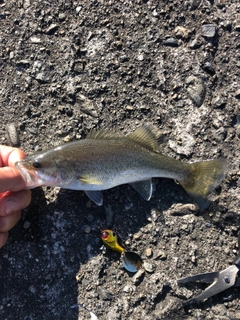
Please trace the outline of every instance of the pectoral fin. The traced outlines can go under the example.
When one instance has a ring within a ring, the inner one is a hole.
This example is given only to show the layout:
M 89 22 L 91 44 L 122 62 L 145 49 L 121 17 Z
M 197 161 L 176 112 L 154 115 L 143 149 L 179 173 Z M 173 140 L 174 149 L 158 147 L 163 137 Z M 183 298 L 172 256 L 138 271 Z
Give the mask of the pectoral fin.
M 103 203 L 103 196 L 101 191 L 84 191 L 87 196 L 88 196 L 90 200 L 94 202 L 96 205 L 101 206 Z
M 140 194 L 142 198 L 148 201 L 151 198 L 152 194 L 152 183 L 151 179 L 148 180 L 140 181 L 133 183 L 131 183 L 131 186 Z
M 94 177 L 88 176 L 82 176 L 77 179 L 83 184 L 98 185 L 100 185 L 104 183 L 98 179 Z

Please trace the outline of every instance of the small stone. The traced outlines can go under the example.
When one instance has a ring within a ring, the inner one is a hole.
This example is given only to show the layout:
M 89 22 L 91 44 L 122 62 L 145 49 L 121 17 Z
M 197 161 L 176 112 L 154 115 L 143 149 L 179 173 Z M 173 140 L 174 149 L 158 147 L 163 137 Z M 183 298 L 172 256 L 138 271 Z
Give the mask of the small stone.
M 64 143 L 65 142 L 69 142 L 74 140 L 72 139 L 74 139 L 72 135 L 67 135 L 67 136 L 63 138 Z
M 226 101 L 220 96 L 217 96 L 213 98 L 211 102 L 212 106 L 215 108 L 221 108 L 225 106 L 226 105 Z
M 234 26 L 234 31 L 240 32 L 240 24 L 239 23 Z
M 154 17 L 158 17 L 159 15 L 156 9 L 154 9 L 152 13 L 152 14 Z
M 236 94 L 234 94 L 236 98 L 240 98 L 240 88 L 234 93 Z
M 189 76 L 186 80 L 187 90 L 189 97 L 198 107 L 200 107 L 205 99 L 206 89 L 203 79 L 199 77 L 195 76 Z
M 41 39 L 35 36 L 31 36 L 33 37 L 30 37 L 30 40 L 31 42 L 36 44 L 41 43 Z
M 152 256 L 153 252 L 151 248 L 147 248 L 145 251 L 145 256 L 149 258 Z
M 88 234 L 91 232 L 91 227 L 90 226 L 86 226 L 85 229 L 85 233 L 89 233 Z
M 64 13 L 60 13 L 59 16 L 59 20 L 63 21 L 64 20 L 66 19 L 67 15 Z
M 19 60 L 21 61 L 17 61 L 16 64 L 16 65 L 20 66 L 19 65 L 27 66 L 31 65 L 30 64 L 28 60 Z
M 154 255 L 153 259 L 156 260 L 161 259 L 159 260 L 163 260 L 167 258 L 167 255 L 165 251 L 160 250 L 158 251 L 154 254 Z
M 205 24 L 207 25 L 202 25 L 202 34 L 204 37 L 211 38 L 215 36 L 216 34 L 217 29 L 216 25 L 210 24 Z
M 210 62 L 206 62 L 202 67 L 204 71 L 205 71 L 211 75 L 214 75 L 215 74 L 215 70 Z
M 56 24 L 52 24 L 46 29 L 46 33 L 49 34 L 54 34 L 57 30 L 59 26 Z
M 77 97 L 77 102 L 78 102 L 80 106 L 80 110 L 84 113 L 85 113 L 95 118 L 99 117 L 98 116 L 98 113 L 92 100 L 89 99 L 85 96 L 81 94 L 80 93 Z
M 28 229 L 30 226 L 30 222 L 29 221 L 25 221 L 23 225 L 24 230 L 25 229 Z
M 132 282 L 135 284 L 139 284 L 143 279 L 145 272 L 145 270 L 146 269 L 142 268 L 138 270 L 132 278 Z
M 140 240 L 141 236 L 141 235 L 142 234 L 138 233 L 133 236 L 134 240 Z
M 143 268 L 149 273 L 153 273 L 155 269 L 155 268 L 151 263 L 145 262 L 143 264 Z
M 76 6 L 76 13 L 79 14 L 82 8 L 82 6 L 78 6 L 77 8 Z
M 239 139 L 240 139 L 240 125 L 237 125 L 236 128 L 236 134 Z
M 191 0 L 190 3 L 190 10 L 194 10 L 197 9 L 200 4 L 202 0 Z
M 23 3 L 23 8 L 26 9 L 30 7 L 31 5 L 31 1 L 29 0 L 24 0 Z
M 177 26 L 174 31 L 176 36 L 176 37 L 186 39 L 188 39 L 190 35 L 191 31 L 188 29 L 181 26 Z
M 50 74 L 49 74 L 46 72 L 41 72 L 37 74 L 35 78 L 37 80 L 41 83 L 45 83 L 49 82 L 51 78 Z
M 143 61 L 144 59 L 144 55 L 143 54 L 139 54 L 137 57 L 138 61 Z
M 99 287 L 98 286 L 98 291 L 99 295 L 102 300 L 106 300 L 111 301 L 113 296 L 113 295 L 110 291 L 103 289 Z
M 16 126 L 15 125 L 14 123 L 11 123 L 6 126 L 6 131 L 7 137 L 9 141 L 11 146 L 16 147 L 20 145 L 20 141 Z
M 215 131 L 213 135 L 216 141 L 220 143 L 221 143 L 225 140 L 226 136 L 226 131 L 224 127 L 220 127 L 219 129 Z
M 202 43 L 199 39 L 195 39 L 189 44 L 189 48 L 192 49 L 198 49 L 202 44 Z
M 93 222 L 95 217 L 94 216 L 93 214 L 88 214 L 86 217 L 87 221 L 91 223 L 92 222 Z
M 135 286 L 131 285 L 127 285 L 123 288 L 123 292 L 127 293 L 131 293 L 135 291 L 136 290 Z
M 174 47 L 178 47 L 179 43 L 178 45 L 178 40 L 174 38 L 169 38 L 163 41 L 163 45 Z

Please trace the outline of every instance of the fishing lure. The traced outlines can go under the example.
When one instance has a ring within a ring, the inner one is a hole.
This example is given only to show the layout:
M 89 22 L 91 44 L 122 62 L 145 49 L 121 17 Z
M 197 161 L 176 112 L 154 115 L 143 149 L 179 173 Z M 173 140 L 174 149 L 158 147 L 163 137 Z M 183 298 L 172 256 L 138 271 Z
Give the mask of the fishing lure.
M 127 271 L 132 272 L 136 272 L 140 269 L 142 268 L 143 262 L 142 258 L 135 252 L 129 251 L 127 251 L 119 244 L 117 235 L 114 231 L 109 229 L 106 229 L 101 232 L 101 237 L 103 242 L 106 246 L 114 251 L 119 253 L 121 254 L 121 258 L 123 265 Z

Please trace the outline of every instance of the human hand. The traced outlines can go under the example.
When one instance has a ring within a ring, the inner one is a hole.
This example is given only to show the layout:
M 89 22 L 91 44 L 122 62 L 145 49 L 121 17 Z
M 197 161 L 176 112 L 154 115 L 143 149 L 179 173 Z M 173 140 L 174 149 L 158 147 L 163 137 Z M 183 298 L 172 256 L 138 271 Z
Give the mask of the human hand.
M 8 231 L 20 220 L 21 214 L 21 210 L 29 205 L 31 200 L 31 194 L 30 190 L 23 190 L 26 188 L 24 180 L 21 175 L 19 171 L 15 168 L 14 163 L 24 158 L 25 156 L 24 152 L 19 149 L 0 145 L 0 248 L 3 247 L 7 240 L 8 236 Z

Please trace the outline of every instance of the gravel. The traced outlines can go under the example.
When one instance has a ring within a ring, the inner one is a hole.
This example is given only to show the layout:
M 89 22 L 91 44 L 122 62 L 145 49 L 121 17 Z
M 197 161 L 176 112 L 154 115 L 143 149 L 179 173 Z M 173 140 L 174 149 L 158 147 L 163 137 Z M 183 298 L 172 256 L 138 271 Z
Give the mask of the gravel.
M 182 307 L 182 302 L 198 294 L 204 288 L 195 283 L 190 287 L 178 287 L 177 279 L 193 274 L 222 270 L 232 263 L 238 251 L 240 189 L 239 63 L 239 6 L 237 1 L 157 1 L 148 0 L 131 2 L 127 1 L 15 1 L 0 1 L 0 36 L 1 144 L 20 146 L 27 154 L 48 149 L 66 142 L 81 139 L 93 128 L 114 130 L 126 134 L 147 123 L 154 125 L 165 135 L 161 151 L 171 157 L 188 162 L 227 157 L 230 163 L 228 175 L 212 196 L 210 206 L 203 212 L 197 212 L 183 189 L 172 180 L 154 179 L 152 199 L 147 203 L 129 186 L 121 186 L 104 192 L 104 206 L 96 207 L 82 192 L 45 187 L 32 190 L 32 204 L 23 212 L 21 221 L 11 230 L 8 243 L 0 251 L 0 319 L 58 319 L 89 319 L 91 310 L 100 320 L 215 319 L 239 319 L 240 294 L 238 289 L 232 288 L 188 310 Z M 113 228 L 132 252 L 139 252 L 145 263 L 145 269 L 133 275 L 125 270 L 118 255 L 103 246 L 100 236 L 102 229 Z M 83 306 L 70 308 L 79 304 Z

